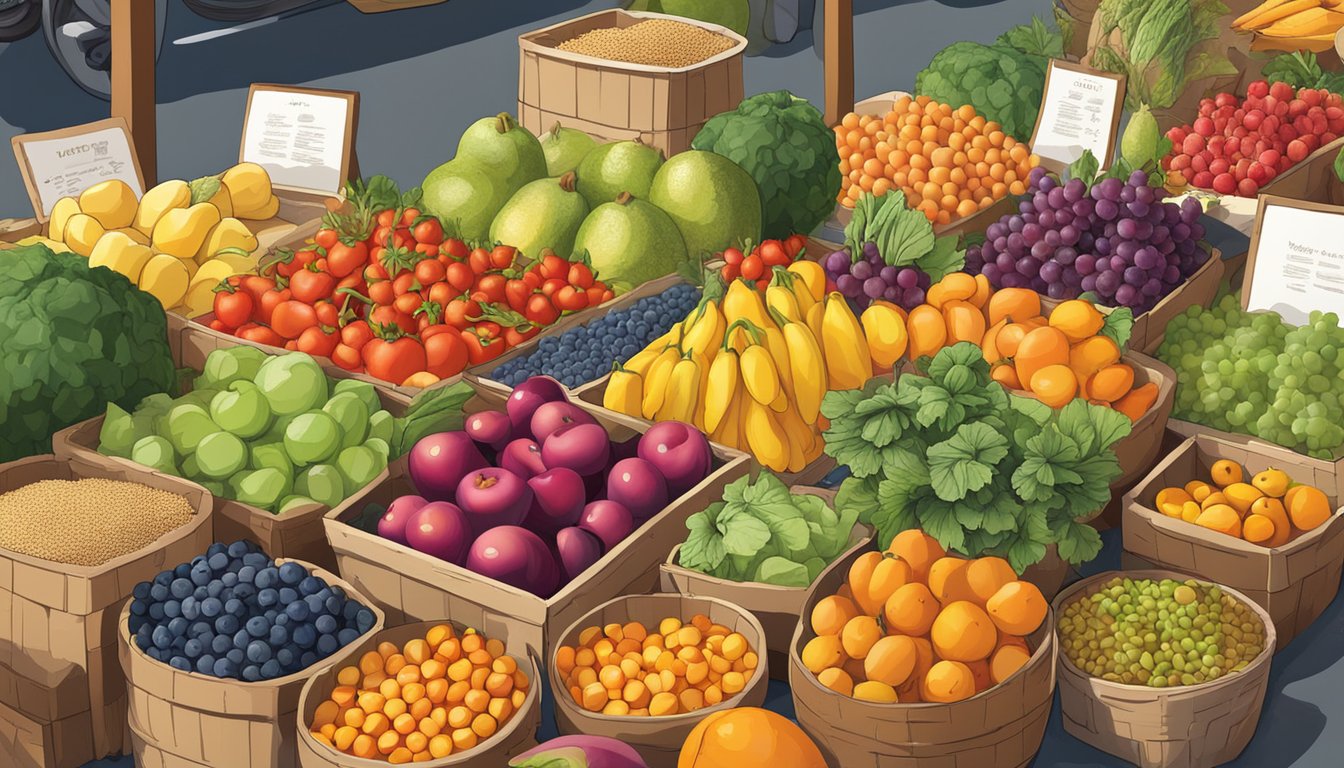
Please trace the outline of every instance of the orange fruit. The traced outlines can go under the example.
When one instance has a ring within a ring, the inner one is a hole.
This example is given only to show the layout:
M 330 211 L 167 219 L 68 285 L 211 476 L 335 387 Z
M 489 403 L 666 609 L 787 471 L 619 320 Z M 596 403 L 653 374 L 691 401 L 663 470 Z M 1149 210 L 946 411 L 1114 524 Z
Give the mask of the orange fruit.
M 944 604 L 957 600 L 972 600 L 973 596 L 964 570 L 970 561 L 957 556 L 947 556 L 935 561 L 930 568 L 928 578 L 928 586 L 932 594 L 940 603 Z
M 801 660 L 805 667 L 816 675 L 826 668 L 841 665 L 846 658 L 840 636 L 830 635 L 814 637 L 805 645 L 801 653 Z
M 829 596 L 819 601 L 812 611 L 811 624 L 813 631 L 818 635 L 837 635 L 841 632 L 848 621 L 858 615 L 858 610 L 851 600 L 838 596 Z
M 913 639 L 904 635 L 889 635 L 880 639 L 873 645 L 864 661 L 865 676 L 869 680 L 881 682 L 894 687 L 900 686 L 908 679 L 915 667 L 918 653 Z
M 923 635 L 929 631 L 940 610 L 940 605 L 927 586 L 917 582 L 904 585 L 889 597 L 884 607 L 883 615 L 888 631 L 895 631 L 910 635 Z
M 1017 575 L 1008 562 L 1001 557 L 987 556 L 971 560 L 967 566 L 966 577 L 973 596 L 972 601 L 983 607 L 987 602 L 1001 587 L 1017 579 Z
M 1283 470 L 1269 468 L 1253 476 L 1251 484 L 1267 496 L 1276 497 L 1282 497 L 1286 492 L 1291 480 Z
M 1243 482 L 1243 469 L 1238 463 L 1224 459 L 1215 462 L 1211 467 L 1210 473 L 1213 481 L 1220 487 L 1224 487 L 1233 483 Z
M 957 661 L 943 660 L 935 664 L 926 675 L 921 691 L 922 698 L 927 702 L 949 703 L 963 700 L 975 694 L 974 672 L 965 664 Z
M 853 680 L 847 672 L 837 667 L 828 667 L 820 672 L 817 677 L 819 682 L 826 687 L 843 695 L 848 696 L 852 695 L 854 684 Z
M 990 668 L 991 678 L 996 684 L 1001 683 L 1024 666 L 1030 660 L 1030 653 L 1024 645 L 1008 644 L 1001 644 L 990 657 Z
M 1328 500 L 1325 494 L 1316 487 L 1300 485 L 1289 489 L 1284 498 L 1284 503 L 1293 525 L 1304 531 L 1310 531 L 1324 523 L 1333 514 Z
M 914 580 L 926 582 L 931 564 L 946 555 L 944 548 L 932 537 L 918 529 L 909 529 L 896 535 L 886 550 L 909 564 Z
M 1018 580 L 1006 584 L 987 602 L 986 611 L 997 628 L 1005 634 L 1022 636 L 1030 634 L 1038 629 L 1047 615 L 1048 604 L 1041 592 L 1033 583 Z
M 1078 383 L 1075 373 L 1067 365 L 1053 364 L 1039 369 L 1032 375 L 1029 388 L 1041 402 L 1054 408 L 1060 408 L 1069 403 L 1076 396 Z
M 795 723 L 776 713 L 756 707 L 741 707 L 709 714 L 692 731 L 683 744 L 676 768 L 720 768 L 725 765 L 740 768 L 826 768 L 826 763 L 815 743 Z
M 1086 393 L 1089 398 L 1112 402 L 1118 400 L 1130 391 L 1134 383 L 1134 371 L 1127 363 L 1117 363 L 1102 368 L 1086 381 L 1085 388 Z
M 841 633 L 841 643 L 846 655 L 850 658 L 861 660 L 865 658 L 873 645 L 884 635 L 875 617 L 865 615 L 856 617 L 847 622 Z
M 1104 317 L 1091 302 L 1081 299 L 1072 299 L 1060 303 L 1051 311 L 1048 320 L 1050 326 L 1059 330 L 1073 343 L 1077 343 L 1096 335 L 1104 326 Z
M 1234 482 L 1223 488 L 1222 493 L 1226 498 L 1229 506 L 1233 507 L 1242 517 L 1246 514 L 1256 499 L 1261 498 L 1264 494 L 1252 485 L 1242 482 Z
M 1032 330 L 1023 337 L 1013 357 L 1019 382 L 1030 383 L 1035 373 L 1042 368 L 1054 365 L 1067 366 L 1069 358 L 1069 343 L 1067 337 L 1058 329 L 1046 326 Z
M 992 325 L 1006 318 L 1011 322 L 1019 322 L 1041 314 L 1040 295 L 1032 290 L 1024 288 L 1003 288 L 990 295 L 987 307 L 988 322 Z
M 930 636 L 935 653 L 943 659 L 966 662 L 982 660 L 990 655 L 997 643 L 998 633 L 991 619 L 979 605 L 966 601 L 956 601 L 943 608 L 932 625 Z

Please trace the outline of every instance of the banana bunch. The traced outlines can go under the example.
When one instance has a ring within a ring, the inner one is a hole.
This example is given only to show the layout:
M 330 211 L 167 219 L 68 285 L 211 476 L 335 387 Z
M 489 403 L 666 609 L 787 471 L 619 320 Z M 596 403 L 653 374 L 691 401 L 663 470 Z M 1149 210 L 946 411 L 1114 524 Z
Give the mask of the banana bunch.
M 821 404 L 826 391 L 860 388 L 873 376 L 873 363 L 861 324 L 839 292 L 826 294 L 825 273 L 816 262 L 799 261 L 785 269 L 777 267 L 763 295 L 750 282 L 734 279 L 719 302 L 707 297 L 687 317 L 612 373 L 603 396 L 606 408 L 653 421 L 678 420 L 690 423 L 710 436 L 711 441 L 751 453 L 762 465 L 778 472 L 799 472 L 823 450 Z
M 1232 22 L 1232 29 L 1256 33 L 1251 50 L 1290 51 L 1302 49 L 1320 53 L 1333 47 L 1336 34 L 1344 24 L 1344 0 L 1268 0 Z
M 155 296 L 165 308 L 191 318 L 211 311 L 214 287 L 226 277 L 256 270 L 258 240 L 242 219 L 263 220 L 275 217 L 279 205 L 264 167 L 244 162 L 221 174 L 192 181 L 170 180 L 149 189 L 138 201 L 131 187 L 118 179 L 98 183 L 75 197 L 62 198 L 54 204 L 48 224 L 48 241 L 89 259 L 92 266 L 104 266 L 125 276 L 142 290 Z

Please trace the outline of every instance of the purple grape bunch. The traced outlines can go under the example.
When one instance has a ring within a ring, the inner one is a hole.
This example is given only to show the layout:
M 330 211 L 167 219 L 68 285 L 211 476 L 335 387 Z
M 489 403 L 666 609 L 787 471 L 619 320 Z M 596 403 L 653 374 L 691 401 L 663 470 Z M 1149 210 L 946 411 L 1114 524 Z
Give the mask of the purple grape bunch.
M 862 254 L 856 259 L 846 250 L 838 250 L 827 255 L 822 262 L 828 278 L 835 283 L 836 289 L 861 312 L 874 300 L 885 300 L 909 310 L 922 304 L 931 281 L 926 273 L 914 266 L 899 267 L 886 264 L 873 241 L 863 244 Z
M 1105 306 L 1128 306 L 1137 314 L 1148 310 L 1198 269 L 1209 257 L 1199 243 L 1204 235 L 1199 202 L 1187 198 L 1179 204 L 1163 202 L 1144 171 L 1134 171 L 1127 180 L 1107 178 L 1089 187 L 1080 179 L 1060 180 L 1038 167 L 1030 173 L 1028 192 L 1019 204 L 1019 213 L 1007 215 L 987 228 L 985 243 L 967 249 L 965 271 L 985 275 L 995 288 L 1010 287 L 1030 288 L 1054 299 L 1074 298 L 1087 291 L 1095 294 Z

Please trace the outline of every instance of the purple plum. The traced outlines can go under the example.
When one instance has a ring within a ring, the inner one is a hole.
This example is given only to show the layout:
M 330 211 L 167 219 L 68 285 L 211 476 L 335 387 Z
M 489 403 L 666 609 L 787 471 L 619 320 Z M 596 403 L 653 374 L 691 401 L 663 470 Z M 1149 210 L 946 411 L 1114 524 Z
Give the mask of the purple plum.
M 514 525 L 503 525 L 484 532 L 472 544 L 467 555 L 465 567 L 477 573 L 543 597 L 548 596 L 555 591 L 558 581 L 558 569 L 550 552 L 542 540 L 532 532 Z
M 464 431 L 475 441 L 480 444 L 486 445 L 496 450 L 502 449 L 513 437 L 513 428 L 508 416 L 504 413 L 499 411 L 484 411 L 466 416 L 464 422 Z
M 534 476 L 526 482 L 533 492 L 533 502 L 524 523 L 528 528 L 544 535 L 549 535 L 562 528 L 574 525 L 582 512 L 586 497 L 583 478 L 573 470 L 563 467 L 556 467 Z
M 610 737 L 583 735 L 568 735 L 551 739 L 512 759 L 508 768 L 648 768 L 648 764 L 633 747 L 619 740 Z
M 667 482 L 669 498 L 677 498 L 708 476 L 712 469 L 713 456 L 708 441 L 703 434 L 692 426 L 678 421 L 668 421 L 654 424 L 639 441 L 638 456 L 650 463 L 660 471 Z
M 514 473 L 502 468 L 487 467 L 472 473 L 462 479 L 456 494 L 458 505 L 466 515 L 474 536 L 479 536 L 486 531 L 499 526 L 516 526 L 524 519 L 532 503 L 533 493 L 524 480 Z
M 533 415 L 540 406 L 552 402 L 567 402 L 567 397 L 563 388 L 555 379 L 544 376 L 533 376 L 514 388 L 506 403 L 507 414 L 515 435 L 522 436 L 528 433 Z
M 470 524 L 464 512 L 457 506 L 449 502 L 429 502 L 411 516 L 406 525 L 406 543 L 418 551 L 455 564 L 461 564 L 465 558 L 472 539 Z
M 455 501 L 455 492 L 462 478 L 474 471 L 490 466 L 469 435 L 462 431 L 433 433 L 417 441 L 408 456 L 409 477 L 419 494 L 432 501 Z
M 506 445 L 499 455 L 498 460 L 499 466 L 525 479 L 530 478 L 545 471 L 547 467 L 543 461 L 541 447 L 533 440 L 526 438 L 517 438 Z
M 403 545 L 407 544 L 406 530 L 409 520 L 423 507 L 430 502 L 423 497 L 418 495 L 405 495 L 394 499 L 378 522 L 377 529 L 379 536 Z
M 629 510 L 618 502 L 607 500 L 597 500 L 589 503 L 584 509 L 579 521 L 578 526 L 598 537 L 603 543 L 605 551 L 610 551 L 628 536 L 635 528 L 634 520 Z
M 572 581 L 594 564 L 603 556 L 603 545 L 596 535 L 578 527 L 567 527 L 556 533 L 556 546 L 563 583 Z
M 583 477 L 599 473 L 607 466 L 610 450 L 610 440 L 604 427 L 594 424 L 570 424 L 553 431 L 542 443 L 542 461 L 548 468 L 565 467 L 573 470 Z
M 558 401 L 546 403 L 537 408 L 531 419 L 530 428 L 533 438 L 543 446 L 550 435 L 561 427 L 573 424 L 597 424 L 596 419 L 587 412 L 572 403 Z
M 641 523 L 663 510 L 668 504 L 668 490 L 667 483 L 660 471 L 649 461 L 638 457 L 624 459 L 612 467 L 607 479 L 606 498 L 620 503 L 628 509 L 636 523 Z

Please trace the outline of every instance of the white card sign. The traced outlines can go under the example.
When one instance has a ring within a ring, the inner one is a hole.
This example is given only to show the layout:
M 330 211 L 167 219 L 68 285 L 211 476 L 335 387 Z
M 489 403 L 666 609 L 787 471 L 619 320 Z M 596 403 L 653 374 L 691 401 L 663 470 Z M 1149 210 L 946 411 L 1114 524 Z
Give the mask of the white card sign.
M 1247 258 L 1242 295 L 1243 307 L 1248 310 L 1270 310 L 1279 313 L 1286 322 L 1295 325 L 1306 324 L 1310 311 L 1317 310 L 1344 314 L 1344 208 L 1262 194 L 1259 199 L 1256 223 Z
M 1104 169 L 1109 166 L 1114 150 L 1125 93 L 1125 76 L 1100 72 L 1068 62 L 1051 60 L 1048 68 L 1041 108 L 1031 142 L 1033 152 L 1056 167 L 1064 167 L 1078 159 L 1089 149 Z
M 250 90 L 239 156 L 240 162 L 254 162 L 265 168 L 277 187 L 328 194 L 339 194 L 350 174 L 358 107 L 358 93 L 260 84 L 254 84 Z
M 63 197 L 77 197 L 87 188 L 104 181 L 119 179 L 129 185 L 138 198 L 144 191 L 144 182 L 125 119 L 111 118 L 92 123 L 48 132 L 26 134 L 13 137 L 12 144 L 35 214 L 39 221 L 45 222 L 56 202 Z

